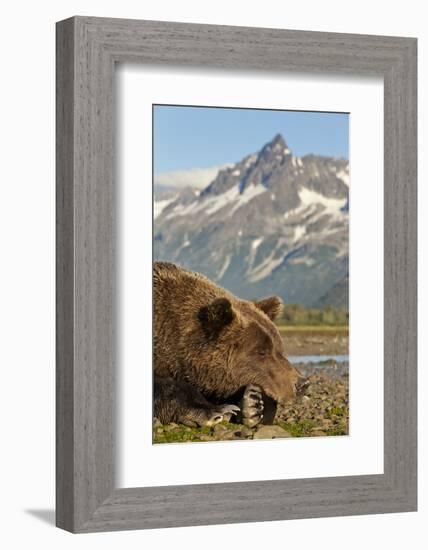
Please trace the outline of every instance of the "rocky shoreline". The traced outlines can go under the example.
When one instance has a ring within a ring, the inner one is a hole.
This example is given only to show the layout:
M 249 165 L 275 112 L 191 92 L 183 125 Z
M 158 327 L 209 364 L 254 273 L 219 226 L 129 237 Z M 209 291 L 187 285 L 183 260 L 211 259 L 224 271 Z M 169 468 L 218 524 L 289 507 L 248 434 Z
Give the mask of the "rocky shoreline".
M 297 437 L 314 437 L 347 435 L 349 431 L 349 379 L 347 365 L 335 366 L 330 364 L 323 367 L 306 365 L 308 369 L 317 369 L 313 372 L 306 374 L 308 378 L 299 395 L 287 405 L 278 407 L 273 425 L 261 425 L 252 429 L 243 425 L 227 422 L 223 422 L 212 427 L 192 428 L 176 424 L 162 425 L 155 420 L 153 431 L 153 443 L 165 443 L 219 441 L 258 439 L 267 439 Z

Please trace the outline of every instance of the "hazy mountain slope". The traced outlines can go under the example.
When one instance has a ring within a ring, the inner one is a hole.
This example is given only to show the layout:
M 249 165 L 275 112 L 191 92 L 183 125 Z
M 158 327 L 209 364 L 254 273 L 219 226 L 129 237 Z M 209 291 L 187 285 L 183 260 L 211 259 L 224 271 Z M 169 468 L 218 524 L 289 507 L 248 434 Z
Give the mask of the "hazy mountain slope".
M 316 305 L 319 307 L 323 307 L 329 305 L 336 307 L 346 307 L 348 310 L 349 294 L 349 279 L 347 274 L 346 276 L 335 284 L 333 286 L 326 294 L 319 299 Z

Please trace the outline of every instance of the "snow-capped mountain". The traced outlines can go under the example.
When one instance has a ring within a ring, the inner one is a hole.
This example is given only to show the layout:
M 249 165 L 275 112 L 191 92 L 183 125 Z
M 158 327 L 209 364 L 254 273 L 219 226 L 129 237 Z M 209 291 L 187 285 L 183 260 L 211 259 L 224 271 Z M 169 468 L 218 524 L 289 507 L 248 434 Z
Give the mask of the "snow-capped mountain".
M 349 178 L 348 160 L 309 155 L 300 158 L 293 155 L 281 135 L 277 135 L 257 153 L 249 155 L 231 167 L 219 171 L 217 176 L 202 192 L 189 188 L 179 191 L 171 190 L 156 193 L 154 204 L 154 258 L 175 262 L 190 269 L 202 272 L 222 286 L 244 298 L 252 299 L 271 294 L 278 294 L 288 303 L 301 303 L 308 306 L 333 304 L 347 307 Z M 335 292 L 335 288 L 340 289 L 339 297 Z

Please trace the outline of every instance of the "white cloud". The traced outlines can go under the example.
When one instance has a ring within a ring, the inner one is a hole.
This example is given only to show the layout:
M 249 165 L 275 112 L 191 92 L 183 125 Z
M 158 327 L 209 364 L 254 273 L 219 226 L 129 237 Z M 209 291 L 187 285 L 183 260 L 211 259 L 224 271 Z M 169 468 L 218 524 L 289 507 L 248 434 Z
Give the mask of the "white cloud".
M 207 186 L 217 175 L 220 169 L 221 169 L 231 165 L 224 165 L 208 168 L 195 168 L 186 170 L 182 170 L 161 172 L 155 175 L 154 180 L 156 185 L 162 185 L 177 188 L 192 187 L 201 189 Z

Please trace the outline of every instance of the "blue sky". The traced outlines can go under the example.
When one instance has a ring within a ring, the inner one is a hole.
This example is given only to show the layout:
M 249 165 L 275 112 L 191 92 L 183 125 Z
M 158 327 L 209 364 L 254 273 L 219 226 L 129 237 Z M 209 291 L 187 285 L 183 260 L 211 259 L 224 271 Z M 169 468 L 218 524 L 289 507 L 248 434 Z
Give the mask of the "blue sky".
M 281 133 L 294 155 L 299 156 L 312 153 L 321 155 L 348 158 L 349 130 L 349 115 L 341 113 L 326 113 L 295 111 L 283 111 L 197 107 L 163 106 L 156 105 L 154 109 L 154 170 L 156 175 L 164 172 L 183 171 L 216 167 L 241 160 L 244 156 L 259 150 L 266 142 L 271 140 L 277 133 Z

